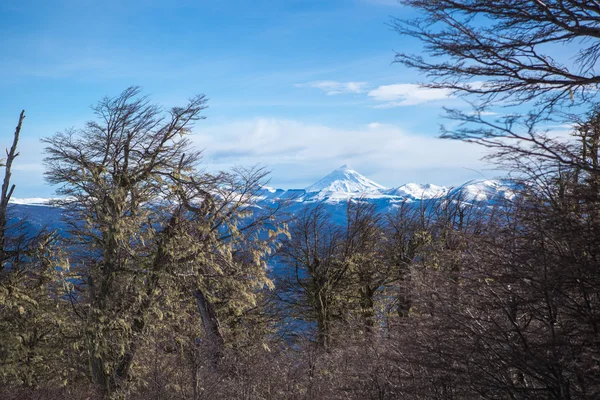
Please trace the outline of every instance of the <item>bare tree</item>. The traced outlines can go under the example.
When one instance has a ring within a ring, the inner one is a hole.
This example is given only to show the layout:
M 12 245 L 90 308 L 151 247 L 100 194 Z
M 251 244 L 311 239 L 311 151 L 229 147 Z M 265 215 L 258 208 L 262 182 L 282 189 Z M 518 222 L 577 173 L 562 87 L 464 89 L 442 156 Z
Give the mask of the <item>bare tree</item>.
M 316 341 L 321 347 L 327 348 L 331 345 L 333 324 L 336 315 L 339 311 L 341 290 L 347 277 L 348 265 L 341 256 L 344 244 L 344 236 L 342 228 L 335 225 L 330 219 L 331 217 L 322 203 L 315 206 L 308 206 L 301 211 L 290 230 L 290 239 L 284 243 L 279 253 L 286 268 L 282 271 L 286 275 L 282 281 L 283 300 L 291 306 L 298 309 L 300 318 L 310 322 L 316 322 L 317 327 Z
M 403 0 L 402 3 L 416 9 L 418 17 L 411 19 L 392 19 L 392 25 L 400 34 L 416 38 L 424 45 L 425 55 L 398 53 L 395 60 L 421 72 L 433 80 L 424 84 L 429 87 L 449 89 L 476 95 L 486 103 L 505 100 L 521 103 L 536 99 L 543 108 L 551 108 L 555 105 L 584 102 L 595 96 L 600 78 L 595 68 L 600 52 L 600 5 L 597 1 L 561 0 L 540 1 L 536 0 Z M 559 49 L 567 47 L 578 52 L 571 65 Z
M 132 372 L 136 358 L 153 336 L 168 329 L 179 329 L 191 349 L 206 343 L 211 364 L 216 367 L 223 356 L 226 340 L 233 341 L 232 314 L 239 320 L 245 311 L 255 306 L 262 290 L 273 285 L 266 272 L 266 257 L 277 245 L 279 235 L 286 232 L 277 216 L 278 208 L 256 207 L 257 193 L 265 182 L 266 170 L 253 168 L 235 170 L 231 172 L 208 173 L 200 169 L 200 153 L 191 147 L 188 137 L 195 122 L 204 118 L 200 113 L 207 107 L 204 95 L 193 97 L 185 107 L 174 107 L 167 111 L 150 103 L 137 87 L 130 87 L 116 97 L 102 99 L 94 109 L 97 118 L 82 129 L 58 133 L 44 141 L 47 145 L 47 181 L 58 185 L 70 227 L 69 249 L 74 266 L 81 275 L 78 284 L 83 294 L 76 299 L 77 317 L 81 319 L 91 378 L 105 397 L 123 389 L 134 379 Z M 185 329 L 195 308 L 195 329 Z M 180 303 L 179 311 L 173 310 L 173 303 Z
M 57 192 L 66 197 L 59 203 L 67 209 L 73 242 L 87 249 L 74 257 L 87 284 L 86 291 L 89 298 L 89 310 L 83 315 L 90 357 L 90 367 L 93 381 L 108 394 L 115 389 L 118 380 L 127 378 L 139 336 L 145 331 L 148 310 L 153 304 L 160 276 L 168 265 L 169 255 L 168 249 L 182 207 L 175 208 L 170 219 L 159 218 L 160 210 L 150 204 L 161 197 L 169 200 L 168 187 L 173 181 L 170 177 L 195 168 L 199 159 L 199 153 L 190 149 L 187 135 L 192 123 L 203 118 L 200 112 L 207 107 L 205 96 L 194 97 L 186 107 L 175 107 L 166 113 L 140 95 L 140 88 L 131 87 L 115 98 L 104 98 L 93 109 L 99 121 L 90 121 L 81 131 L 69 130 L 43 140 L 47 144 L 46 177 L 49 183 L 59 185 Z M 114 336 L 111 325 L 116 322 L 129 327 L 129 338 Z M 136 281 L 143 284 L 130 287 Z M 115 350 L 122 345 L 123 351 Z

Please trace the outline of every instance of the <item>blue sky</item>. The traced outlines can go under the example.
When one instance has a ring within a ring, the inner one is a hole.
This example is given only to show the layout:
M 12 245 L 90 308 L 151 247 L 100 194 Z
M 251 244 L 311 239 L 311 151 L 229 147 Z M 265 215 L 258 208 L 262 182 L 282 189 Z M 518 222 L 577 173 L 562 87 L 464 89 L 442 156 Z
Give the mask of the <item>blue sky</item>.
M 391 16 L 407 16 L 410 11 L 391 0 L 233 0 L 213 1 L 191 0 L 51 0 L 5 0 L 0 2 L 0 145 L 8 147 L 19 111 L 24 108 L 28 115 L 22 132 L 21 155 L 15 165 L 16 197 L 50 196 L 54 190 L 43 182 L 42 148 L 39 139 L 70 127 L 79 127 L 92 116 L 89 106 L 105 95 L 116 95 L 129 85 L 139 85 L 158 103 L 169 107 L 182 104 L 193 94 L 204 93 L 210 98 L 207 118 L 195 127 L 194 143 L 205 150 L 205 164 L 213 170 L 260 163 L 272 170 L 271 185 L 286 188 L 307 186 L 344 163 L 388 188 L 410 182 L 428 182 L 443 185 L 456 185 L 473 178 L 492 177 L 498 174 L 479 160 L 483 151 L 475 146 L 436 139 L 444 105 L 460 106 L 460 101 L 443 92 L 418 88 L 419 76 L 393 62 L 394 51 L 419 51 L 419 44 L 397 35 L 386 24 Z

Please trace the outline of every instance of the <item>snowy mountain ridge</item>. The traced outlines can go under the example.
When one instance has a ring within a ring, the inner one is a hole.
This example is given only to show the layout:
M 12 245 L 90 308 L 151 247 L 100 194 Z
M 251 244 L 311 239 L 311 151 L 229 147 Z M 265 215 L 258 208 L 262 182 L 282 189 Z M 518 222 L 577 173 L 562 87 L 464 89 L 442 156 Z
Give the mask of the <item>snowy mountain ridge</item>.
M 430 184 L 407 183 L 393 188 L 387 188 L 362 175 L 348 166 L 343 165 L 304 190 L 300 189 L 291 189 L 287 190 L 266 188 L 259 194 L 261 201 L 270 202 L 286 199 L 291 199 L 298 205 L 319 202 L 323 202 L 332 206 L 341 205 L 351 200 L 362 200 L 374 203 L 380 211 L 392 210 L 398 203 L 407 202 L 435 201 L 449 195 L 467 202 L 481 202 L 490 204 L 500 200 L 511 200 L 515 195 L 515 187 L 513 183 L 503 180 L 482 179 L 469 181 L 460 186 L 452 188 Z
M 394 188 L 386 188 L 344 165 L 305 189 L 280 189 L 264 186 L 258 191 L 255 198 L 258 208 L 268 208 L 284 200 L 286 211 L 296 215 L 305 205 L 323 203 L 331 212 L 331 218 L 335 222 L 343 225 L 346 220 L 345 211 L 349 201 L 366 201 L 374 205 L 379 212 L 391 212 L 402 204 L 407 203 L 417 206 L 422 202 L 432 202 L 441 201 L 448 195 L 462 202 L 475 203 L 485 206 L 512 199 L 515 195 L 515 186 L 507 181 L 482 179 L 470 181 L 456 188 L 448 188 L 431 184 L 408 183 Z M 30 225 L 39 228 L 43 227 L 58 228 L 64 226 L 61 221 L 62 209 L 51 205 L 51 199 L 39 198 L 11 198 L 13 217 L 17 219 L 27 219 Z
M 448 193 L 448 188 L 431 184 L 426 184 L 408 183 L 401 186 L 387 190 L 383 192 L 389 195 L 422 200 L 441 197 Z
M 452 188 L 430 184 L 407 183 L 393 188 L 387 188 L 364 176 L 347 165 L 343 165 L 313 184 L 303 189 L 277 189 L 263 185 L 258 194 L 258 201 L 271 202 L 286 199 L 292 199 L 295 203 L 316 202 L 323 202 L 335 204 L 353 199 L 362 199 L 370 201 L 384 202 L 389 204 L 404 201 L 410 202 L 432 200 L 446 196 L 461 193 L 462 200 L 469 201 L 489 201 L 500 198 L 511 200 L 514 196 L 514 187 L 508 182 L 501 180 L 495 180 L 483 179 L 470 181 L 460 186 Z M 16 205 L 47 206 L 52 199 L 38 198 L 13 198 L 10 202 Z

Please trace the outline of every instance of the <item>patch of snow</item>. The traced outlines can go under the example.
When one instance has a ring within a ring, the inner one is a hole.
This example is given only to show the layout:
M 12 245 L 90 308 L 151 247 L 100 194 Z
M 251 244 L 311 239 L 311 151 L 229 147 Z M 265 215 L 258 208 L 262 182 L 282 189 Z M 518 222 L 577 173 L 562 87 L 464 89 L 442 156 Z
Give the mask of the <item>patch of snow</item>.
M 261 190 L 262 190 L 266 191 L 270 193 L 274 193 L 278 190 L 277 189 L 264 185 L 262 187 L 261 185 Z
M 24 205 L 32 205 L 45 206 L 49 205 L 51 201 L 55 200 L 56 199 L 46 198 L 11 198 L 9 202 L 9 203 L 13 204 Z
M 423 200 L 442 197 L 448 192 L 448 188 L 431 184 L 426 184 L 408 183 L 399 187 L 390 189 L 384 192 L 387 194 L 394 196 L 398 196 L 413 199 L 423 199 Z
M 451 191 L 453 195 L 460 195 L 465 201 L 490 201 L 496 199 L 502 199 L 509 200 L 513 199 L 516 195 L 514 188 L 510 182 L 501 180 L 492 180 L 483 179 L 479 180 L 473 180 L 468 182 Z

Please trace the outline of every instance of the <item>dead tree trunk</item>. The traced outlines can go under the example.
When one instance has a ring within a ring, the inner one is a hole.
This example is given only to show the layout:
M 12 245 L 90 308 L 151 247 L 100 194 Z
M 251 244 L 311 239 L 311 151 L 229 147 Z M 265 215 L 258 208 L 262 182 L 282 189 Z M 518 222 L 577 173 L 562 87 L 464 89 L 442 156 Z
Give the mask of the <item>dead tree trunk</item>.
M 6 150 L 7 156 L 6 160 L 4 178 L 0 195 L 0 272 L 3 268 L 3 263 L 8 257 L 8 252 L 6 248 L 6 234 L 7 214 L 8 204 L 16 186 L 10 184 L 12 163 L 19 154 L 16 150 L 23 121 L 25 117 L 25 111 L 23 110 L 20 114 L 17 126 L 15 130 L 13 142 L 11 148 Z

